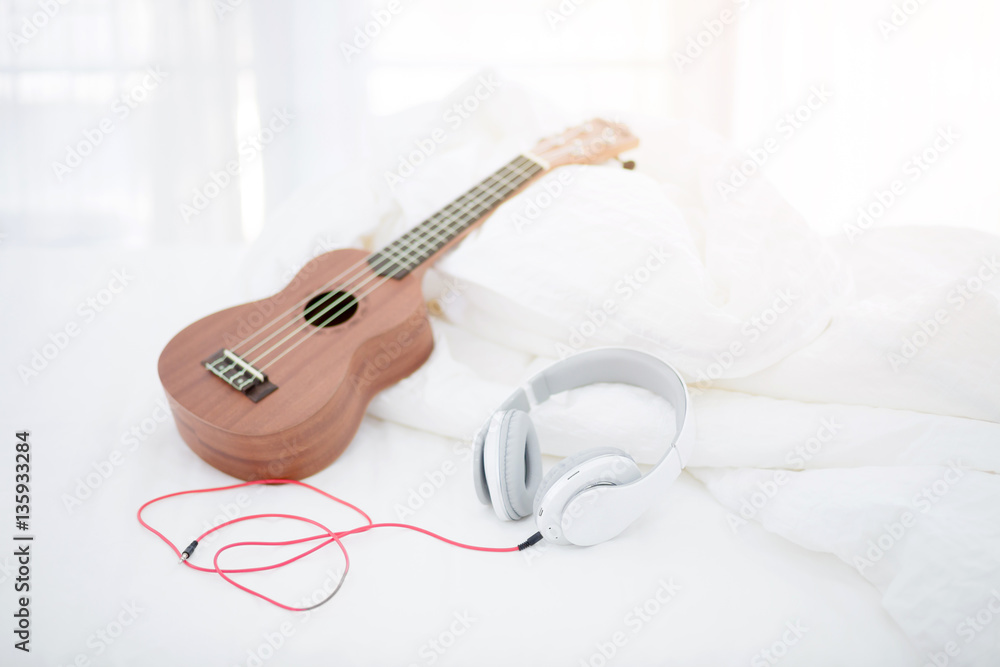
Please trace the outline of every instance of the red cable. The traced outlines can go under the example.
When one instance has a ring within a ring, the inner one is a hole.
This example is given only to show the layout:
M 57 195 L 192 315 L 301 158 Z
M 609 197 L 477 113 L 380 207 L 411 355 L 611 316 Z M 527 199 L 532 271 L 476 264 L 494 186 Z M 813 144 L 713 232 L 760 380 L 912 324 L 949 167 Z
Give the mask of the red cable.
M 340 586 L 327 598 L 313 607 L 300 608 L 288 606 L 237 582 L 227 575 L 272 570 L 295 562 L 335 542 L 341 550 L 345 559 L 345 565 L 341 580 L 341 586 L 350 567 L 350 559 L 341 539 L 349 535 L 360 534 L 376 528 L 396 527 L 416 531 L 457 547 L 471 550 L 489 552 L 511 552 L 520 550 L 519 546 L 498 548 L 469 545 L 449 539 L 420 527 L 398 523 L 374 523 L 364 511 L 352 504 L 306 483 L 295 480 L 269 479 L 245 482 L 226 486 L 175 492 L 155 498 L 143 504 L 136 513 L 139 523 L 166 543 L 184 564 L 193 569 L 204 572 L 214 572 L 234 586 L 281 608 L 291 611 L 307 611 L 332 598 Z M 326 532 L 308 537 L 279 541 L 246 541 L 227 544 L 217 550 L 213 559 L 213 568 L 197 566 L 182 557 L 182 552 L 168 538 L 145 522 L 142 517 L 143 511 L 152 504 L 177 496 L 229 490 L 258 484 L 294 484 L 314 491 L 360 514 L 367 523 L 352 529 L 334 532 L 319 522 L 297 515 L 274 513 L 255 514 L 236 518 L 222 523 L 202 533 L 195 542 L 201 542 L 206 536 L 225 527 L 244 521 L 263 518 L 284 518 L 311 524 Z M 326 540 L 299 554 L 281 562 L 253 568 L 224 569 L 219 566 L 219 557 L 226 550 L 244 546 L 286 546 L 311 542 L 318 540 Z

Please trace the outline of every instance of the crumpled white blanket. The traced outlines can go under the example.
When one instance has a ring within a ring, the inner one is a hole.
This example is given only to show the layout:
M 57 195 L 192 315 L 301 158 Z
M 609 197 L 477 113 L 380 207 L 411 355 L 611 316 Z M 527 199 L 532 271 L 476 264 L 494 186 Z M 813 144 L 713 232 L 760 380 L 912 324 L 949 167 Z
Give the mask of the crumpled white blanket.
M 369 412 L 377 417 L 450 437 L 468 439 L 496 404 L 533 371 L 572 351 L 602 345 L 630 345 L 659 355 L 683 371 L 694 397 L 699 444 L 689 469 L 727 510 L 725 520 L 737 537 L 753 522 L 805 549 L 834 554 L 880 591 L 883 606 L 927 664 L 994 665 L 1000 662 L 1000 411 L 1000 238 L 958 228 L 873 228 L 857 239 L 821 237 L 759 176 L 724 203 L 714 187 L 732 151 L 693 124 L 627 117 L 641 141 L 634 173 L 612 165 L 563 167 L 499 208 L 490 220 L 435 266 L 425 283 L 425 296 L 433 303 L 436 350 L 423 369 L 375 398 Z M 443 123 L 445 111 L 468 91 L 387 122 L 369 164 L 325 187 L 305 191 L 274 218 L 248 258 L 245 289 L 256 296 L 276 290 L 291 277 L 276 270 L 324 250 L 363 243 L 374 249 L 413 225 L 542 136 L 583 120 L 567 117 L 537 96 L 505 83 L 405 180 L 391 189 L 386 178 L 405 152 Z M 603 385 L 557 397 L 534 413 L 544 452 L 559 457 L 592 446 L 615 443 L 644 463 L 656 461 L 671 430 L 668 408 L 644 391 Z M 542 195 L 556 183 L 563 189 L 555 198 Z M 698 540 L 697 530 L 680 539 Z

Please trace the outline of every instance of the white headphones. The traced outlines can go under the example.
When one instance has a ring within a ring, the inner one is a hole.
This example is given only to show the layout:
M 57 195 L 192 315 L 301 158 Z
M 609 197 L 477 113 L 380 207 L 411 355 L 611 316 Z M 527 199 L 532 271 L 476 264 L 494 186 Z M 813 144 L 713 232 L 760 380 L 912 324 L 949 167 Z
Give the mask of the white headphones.
M 477 495 L 484 504 L 491 504 L 501 520 L 515 520 L 533 514 L 541 537 L 557 544 L 593 545 L 616 537 L 646 510 L 668 484 L 678 476 L 688 460 L 695 441 L 694 427 L 686 385 L 677 371 L 667 363 L 645 352 L 623 348 L 603 348 L 577 353 L 544 369 L 506 399 L 477 433 L 474 443 L 473 473 Z M 612 446 L 581 452 L 562 460 L 542 479 L 541 451 L 528 411 L 554 394 L 600 382 L 619 382 L 644 388 L 666 399 L 675 409 L 676 433 L 667 451 L 652 470 L 643 477 L 631 455 Z

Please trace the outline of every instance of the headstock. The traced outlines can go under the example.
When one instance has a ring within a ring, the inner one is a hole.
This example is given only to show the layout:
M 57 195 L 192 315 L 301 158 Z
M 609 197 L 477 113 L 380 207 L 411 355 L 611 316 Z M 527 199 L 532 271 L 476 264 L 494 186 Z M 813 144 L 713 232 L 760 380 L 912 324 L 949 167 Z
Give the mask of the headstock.
M 541 140 L 528 155 L 539 158 L 553 168 L 569 164 L 595 164 L 614 158 L 622 152 L 636 147 L 640 141 L 628 129 L 625 125 L 600 119 L 594 119 L 579 126 L 571 128 L 561 134 Z

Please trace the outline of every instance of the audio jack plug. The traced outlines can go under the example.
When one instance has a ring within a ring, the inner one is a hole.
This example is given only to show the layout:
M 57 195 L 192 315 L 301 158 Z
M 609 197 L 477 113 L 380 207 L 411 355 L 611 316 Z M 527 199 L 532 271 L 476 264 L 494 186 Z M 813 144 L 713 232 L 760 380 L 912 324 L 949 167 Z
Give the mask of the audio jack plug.
M 188 560 L 192 555 L 198 545 L 198 541 L 194 539 L 181 554 L 179 563 L 182 563 Z
M 522 543 L 518 545 L 518 551 L 522 551 L 528 548 L 536 543 L 542 539 L 542 532 L 537 532 Z

